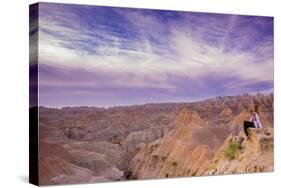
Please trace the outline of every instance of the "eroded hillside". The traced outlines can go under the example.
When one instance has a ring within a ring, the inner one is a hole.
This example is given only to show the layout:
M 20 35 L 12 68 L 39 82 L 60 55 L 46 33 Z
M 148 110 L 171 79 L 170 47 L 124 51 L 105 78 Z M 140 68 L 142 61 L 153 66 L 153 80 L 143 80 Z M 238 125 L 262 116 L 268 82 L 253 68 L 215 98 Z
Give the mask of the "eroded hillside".
M 220 167 L 224 163 L 222 158 L 214 162 L 216 157 L 230 136 L 237 137 L 242 130 L 242 122 L 250 118 L 249 107 L 254 104 L 259 106 L 261 119 L 265 127 L 273 127 L 273 95 L 265 95 L 260 94 L 253 96 L 247 95 L 219 97 L 199 102 L 187 103 L 170 103 L 137 105 L 133 106 L 105 108 L 87 107 L 69 107 L 60 109 L 39 107 L 40 117 L 40 142 L 39 151 L 40 157 L 39 168 L 40 176 L 39 180 L 42 185 L 53 184 L 113 181 L 128 179 L 148 179 L 168 177 L 189 176 L 223 173 Z

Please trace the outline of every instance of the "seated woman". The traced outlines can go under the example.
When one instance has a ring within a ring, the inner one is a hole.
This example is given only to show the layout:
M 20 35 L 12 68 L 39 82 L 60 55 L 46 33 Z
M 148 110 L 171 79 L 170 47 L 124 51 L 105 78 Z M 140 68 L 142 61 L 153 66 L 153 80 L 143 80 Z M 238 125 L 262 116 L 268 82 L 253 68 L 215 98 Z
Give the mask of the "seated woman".
M 250 111 L 252 115 L 251 116 L 250 120 L 248 121 L 244 121 L 244 131 L 247 137 L 248 137 L 248 128 L 263 128 L 263 126 L 260 120 L 259 114 L 258 111 L 258 106 L 253 106 L 255 107 L 251 110 Z

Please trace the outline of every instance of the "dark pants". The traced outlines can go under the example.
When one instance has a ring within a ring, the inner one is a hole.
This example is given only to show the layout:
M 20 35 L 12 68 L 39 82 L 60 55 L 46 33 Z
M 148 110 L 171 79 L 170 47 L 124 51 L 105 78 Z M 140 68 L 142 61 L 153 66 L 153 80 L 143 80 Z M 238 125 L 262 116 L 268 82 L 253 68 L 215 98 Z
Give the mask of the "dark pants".
M 244 131 L 247 137 L 248 137 L 248 128 L 255 128 L 254 123 L 249 121 L 244 121 Z

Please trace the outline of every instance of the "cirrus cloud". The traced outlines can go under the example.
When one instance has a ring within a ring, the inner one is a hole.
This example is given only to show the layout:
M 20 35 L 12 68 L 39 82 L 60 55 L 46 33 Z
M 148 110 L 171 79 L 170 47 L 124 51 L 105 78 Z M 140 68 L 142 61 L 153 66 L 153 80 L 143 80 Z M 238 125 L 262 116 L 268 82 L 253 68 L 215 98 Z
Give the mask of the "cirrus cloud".
M 39 18 L 39 49 L 40 101 L 42 105 L 53 106 L 84 105 L 96 105 L 101 106 L 124 105 L 149 102 L 171 102 L 196 100 L 219 95 L 228 95 L 269 90 L 273 88 L 273 18 L 269 17 L 247 16 L 185 12 L 119 8 L 57 4 L 41 3 Z

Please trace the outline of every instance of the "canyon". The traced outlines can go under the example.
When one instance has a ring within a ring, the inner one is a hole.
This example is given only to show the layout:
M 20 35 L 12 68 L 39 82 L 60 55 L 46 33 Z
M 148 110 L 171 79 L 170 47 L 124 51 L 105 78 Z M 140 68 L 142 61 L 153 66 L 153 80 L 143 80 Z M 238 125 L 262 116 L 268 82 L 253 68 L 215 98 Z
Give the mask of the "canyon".
M 274 131 L 273 120 L 273 94 L 244 95 L 218 97 L 196 102 L 164 103 L 151 103 L 140 105 L 109 107 L 105 108 L 95 107 L 71 107 L 55 108 L 39 107 L 39 181 L 40 185 L 87 183 L 130 180 L 137 179 L 151 179 L 190 176 L 216 175 L 258 172 L 273 172 L 273 135 Z M 250 129 L 249 139 L 245 139 L 243 131 L 243 122 L 251 117 L 249 110 L 254 105 L 259 107 L 259 113 L 264 129 Z

